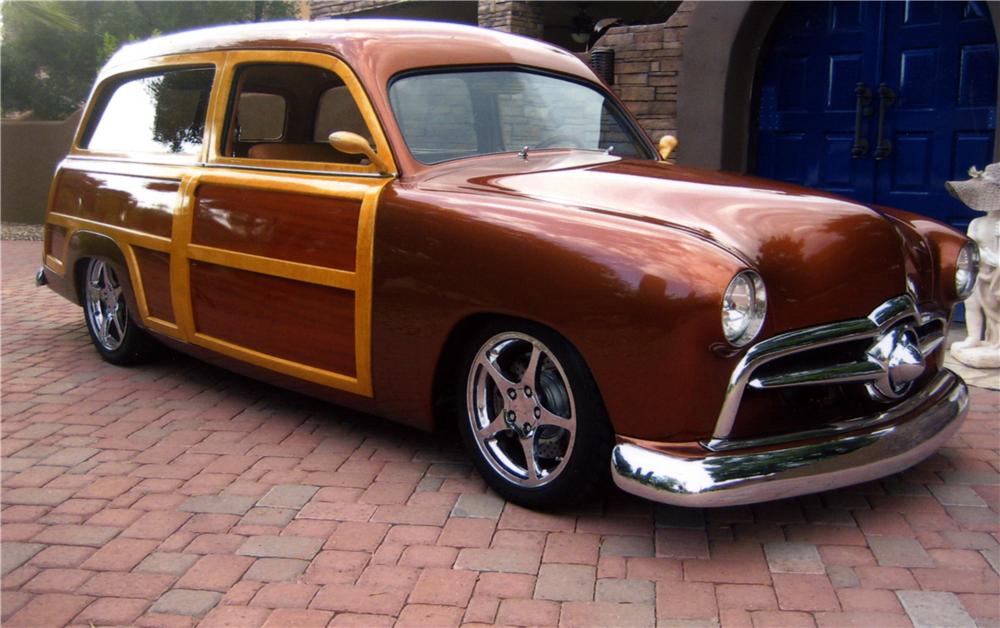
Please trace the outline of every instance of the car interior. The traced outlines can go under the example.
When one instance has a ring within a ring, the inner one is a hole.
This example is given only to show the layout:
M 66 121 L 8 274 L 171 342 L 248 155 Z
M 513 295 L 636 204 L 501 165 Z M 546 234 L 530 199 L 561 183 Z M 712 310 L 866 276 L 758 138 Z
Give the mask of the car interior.
M 298 64 L 253 64 L 241 68 L 237 75 L 235 95 L 230 104 L 230 121 L 225 137 L 225 156 L 258 160 L 298 161 L 355 164 L 368 164 L 363 156 L 343 153 L 330 146 L 327 138 L 334 131 L 349 131 L 364 137 L 372 145 L 372 137 L 348 88 L 336 74 L 320 67 Z

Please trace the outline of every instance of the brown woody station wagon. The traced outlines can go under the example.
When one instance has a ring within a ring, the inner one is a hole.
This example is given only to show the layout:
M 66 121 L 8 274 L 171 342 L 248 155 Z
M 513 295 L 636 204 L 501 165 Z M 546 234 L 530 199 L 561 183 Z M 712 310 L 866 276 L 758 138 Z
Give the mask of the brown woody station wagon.
M 55 175 L 45 227 L 44 262 L 37 279 L 81 306 L 96 350 L 113 364 L 133 364 L 150 353 L 152 339 L 252 376 L 424 429 L 456 420 L 469 454 L 490 485 L 508 499 L 534 507 L 552 507 L 590 497 L 610 478 L 627 492 L 674 505 L 721 506 L 787 497 L 860 482 L 902 470 L 931 454 L 955 433 L 968 406 L 967 387 L 941 363 L 951 310 L 976 281 L 977 252 L 964 236 L 921 216 L 757 179 L 683 168 L 666 163 L 672 137 L 655 146 L 610 91 L 572 54 L 529 39 L 462 26 L 385 20 L 338 20 L 220 27 L 125 46 L 99 75 L 70 154 Z

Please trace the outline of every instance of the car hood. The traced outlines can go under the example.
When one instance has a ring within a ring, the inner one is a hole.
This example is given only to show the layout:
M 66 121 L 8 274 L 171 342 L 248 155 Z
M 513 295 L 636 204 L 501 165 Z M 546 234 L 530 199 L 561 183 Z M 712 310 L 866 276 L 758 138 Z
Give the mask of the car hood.
M 529 154 L 527 160 L 507 155 L 470 160 L 443 169 L 426 184 L 520 196 L 561 206 L 573 211 L 594 212 L 685 232 L 723 248 L 763 275 L 772 305 L 772 332 L 825 321 L 864 316 L 886 300 L 906 292 L 906 253 L 895 227 L 877 210 L 845 199 L 808 189 L 755 178 L 679 167 L 660 162 L 624 160 L 596 153 Z

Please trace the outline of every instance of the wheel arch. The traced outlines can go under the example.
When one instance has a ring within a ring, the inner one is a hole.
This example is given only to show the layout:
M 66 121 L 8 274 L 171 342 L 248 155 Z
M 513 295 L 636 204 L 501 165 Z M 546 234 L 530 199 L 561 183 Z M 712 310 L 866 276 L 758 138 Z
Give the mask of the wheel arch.
M 82 291 L 82 281 L 89 259 L 100 258 L 111 264 L 124 288 L 128 306 L 131 312 L 139 313 L 131 272 L 124 253 L 118 243 L 112 237 L 92 231 L 80 230 L 74 233 L 69 242 L 66 266 L 67 281 L 72 280 L 72 294 L 76 296 L 76 303 L 83 306 L 84 298 Z M 142 320 L 135 320 L 141 325 Z
M 455 418 L 452 414 L 454 396 L 464 391 L 455 389 L 457 372 L 467 343 L 489 325 L 506 321 L 512 325 L 512 329 L 518 326 L 537 326 L 561 339 L 578 357 L 589 375 L 602 407 L 606 411 L 599 384 L 586 358 L 578 346 L 567 336 L 551 326 L 534 319 L 498 312 L 484 311 L 466 315 L 454 323 L 437 355 L 432 383 L 433 428 L 436 432 L 453 428 Z

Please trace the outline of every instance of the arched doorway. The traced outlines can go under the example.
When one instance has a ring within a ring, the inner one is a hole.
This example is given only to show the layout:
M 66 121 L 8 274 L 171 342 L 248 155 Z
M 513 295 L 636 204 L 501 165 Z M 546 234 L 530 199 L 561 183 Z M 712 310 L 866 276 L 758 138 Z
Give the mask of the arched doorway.
M 762 52 L 754 93 L 756 101 L 756 148 L 751 155 L 757 174 L 839 193 L 865 202 L 889 205 L 924 214 L 963 227 L 975 215 L 945 192 L 944 181 L 964 177 L 970 164 L 981 168 L 993 160 L 997 102 L 997 42 L 989 7 L 985 2 L 788 2 L 775 19 Z

